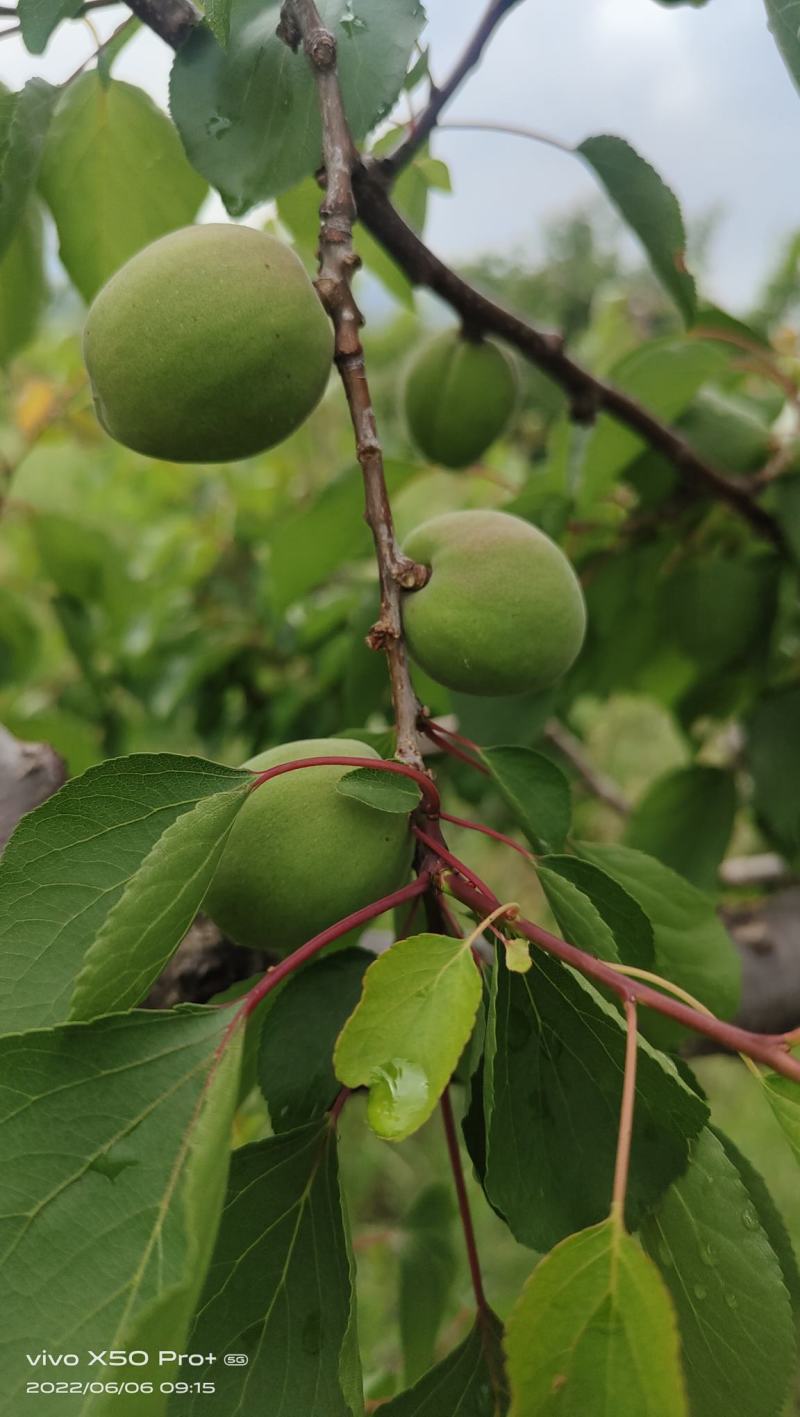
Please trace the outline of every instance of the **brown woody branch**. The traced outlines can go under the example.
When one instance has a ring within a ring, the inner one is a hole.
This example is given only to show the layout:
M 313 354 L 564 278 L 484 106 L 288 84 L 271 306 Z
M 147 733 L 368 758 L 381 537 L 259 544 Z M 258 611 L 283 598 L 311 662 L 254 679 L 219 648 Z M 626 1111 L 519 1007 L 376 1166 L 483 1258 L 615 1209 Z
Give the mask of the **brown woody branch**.
M 141 22 L 151 29 L 171 47 L 177 50 L 200 23 L 203 17 L 201 13 L 190 0 L 125 0 L 129 7 Z
M 378 565 L 381 594 L 380 616 L 369 637 L 373 648 L 385 650 L 389 668 L 397 734 L 397 756 L 406 762 L 422 765 L 415 723 L 420 709 L 412 686 L 401 622 L 401 590 L 422 586 L 427 578 L 427 570 L 403 556 L 397 544 L 385 479 L 382 449 L 378 435 L 360 336 L 363 318 L 351 290 L 351 280 L 360 263 L 353 246 L 352 229 L 356 214 L 351 175 L 358 159 L 347 121 L 336 69 L 336 39 L 323 25 L 314 0 L 285 0 L 278 34 L 294 49 L 302 43 L 316 83 L 322 122 L 326 192 L 320 211 L 319 274 L 315 285 L 335 331 L 335 357 L 349 406 L 365 488 L 365 517 L 373 535 Z
M 575 420 L 590 422 L 600 413 L 608 413 L 669 460 L 686 483 L 727 504 L 760 535 L 782 551 L 786 550 L 782 530 L 773 517 L 760 506 L 746 486 L 733 480 L 699 456 L 679 434 L 662 422 L 634 398 L 586 370 L 567 355 L 561 337 L 542 332 L 493 302 L 466 282 L 427 247 L 392 206 L 378 164 L 364 162 L 352 173 L 359 218 L 414 284 L 430 289 L 453 308 L 470 329 L 502 338 L 561 386 L 570 399 Z
M 521 0 L 492 0 L 479 25 L 449 77 L 439 89 L 432 85 L 430 99 L 427 106 L 418 117 L 406 139 L 388 156 L 381 161 L 380 166 L 383 177 L 391 182 L 424 145 L 437 123 L 440 114 L 458 90 L 469 73 L 477 66 L 492 35 L 505 16 L 518 4 Z

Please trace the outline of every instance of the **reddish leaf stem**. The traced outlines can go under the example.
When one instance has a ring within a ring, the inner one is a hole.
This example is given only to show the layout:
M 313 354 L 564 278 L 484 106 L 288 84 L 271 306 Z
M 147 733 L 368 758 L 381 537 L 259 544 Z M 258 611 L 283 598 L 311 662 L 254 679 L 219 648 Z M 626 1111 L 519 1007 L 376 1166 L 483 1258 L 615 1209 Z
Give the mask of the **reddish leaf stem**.
M 618 973 L 602 961 L 553 935 L 533 922 L 520 917 L 513 925 L 516 931 L 589 978 L 613 991 L 621 1000 L 632 999 L 713 1040 L 727 1050 L 743 1053 L 771 1067 L 777 1072 L 800 1083 L 800 1060 L 790 1056 L 784 1035 L 756 1034 L 699 1011 L 640 982 Z M 470 871 L 450 853 L 439 850 L 439 857 L 453 868 L 454 874 L 447 878 L 450 892 L 482 919 L 497 903 L 496 897 L 484 886 L 476 888 Z
M 488 769 L 476 759 L 456 745 L 450 738 L 443 735 L 438 725 L 434 726 L 431 722 L 426 720 L 421 725 L 423 733 L 438 747 L 444 752 L 468 764 L 484 775 L 489 776 Z
M 627 1028 L 623 1083 L 616 1159 L 612 1197 L 612 1214 L 623 1225 L 627 1189 L 634 1116 L 638 1051 L 637 1022 L 637 1007 L 634 999 L 629 997 L 623 1000 Z
M 484 1315 L 489 1311 L 484 1291 L 475 1235 L 459 1147 L 449 1087 L 442 1094 L 440 1104 L 448 1152 L 451 1166 L 473 1289 L 478 1313 Z
M 395 761 L 347 756 L 322 755 L 305 759 L 300 759 L 276 765 L 257 774 L 250 790 L 254 791 L 265 783 L 286 773 L 317 766 L 337 765 L 381 771 L 411 779 L 420 787 L 422 794 L 422 805 L 425 815 L 435 819 L 439 814 L 439 794 L 431 778 L 424 772 L 408 764 Z
M 533 854 L 519 843 L 503 833 L 470 819 L 464 819 L 448 813 L 440 812 L 440 819 L 462 828 L 481 833 L 515 850 L 527 861 L 531 864 L 535 859 Z

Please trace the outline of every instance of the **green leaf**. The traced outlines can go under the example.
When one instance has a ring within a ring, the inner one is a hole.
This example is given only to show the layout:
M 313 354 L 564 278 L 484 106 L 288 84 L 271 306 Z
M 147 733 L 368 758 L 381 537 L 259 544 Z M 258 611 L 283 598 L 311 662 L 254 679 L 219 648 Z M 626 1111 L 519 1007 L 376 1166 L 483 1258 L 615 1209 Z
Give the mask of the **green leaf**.
M 800 719 L 800 687 L 789 687 L 761 698 L 749 722 L 747 738 L 747 753 L 754 786 L 754 808 L 766 829 L 781 849 L 792 855 L 800 848 L 800 796 L 796 786 L 800 778 L 800 735 L 797 730 Z
M 529 748 L 504 746 L 482 749 L 480 754 L 504 800 L 512 812 L 517 823 L 537 852 L 557 850 L 562 846 L 571 824 L 571 795 L 568 781 L 559 768 L 547 757 Z
M 48 1026 L 67 1018 L 75 979 L 85 954 L 112 909 L 162 833 L 203 798 L 251 780 L 251 775 L 193 757 L 144 754 L 105 762 L 69 782 L 41 806 L 21 820 L 0 861 L 0 1033 Z
M 42 79 L 35 78 L 28 81 L 20 92 L 0 96 L 0 257 L 5 252 L 26 210 L 28 199 L 35 187 L 45 139 L 59 90 Z
M 262 1409 L 267 1395 L 269 1417 L 298 1417 L 303 1414 L 337 1417 L 355 1417 L 363 1411 L 359 1372 L 353 1371 L 354 1293 L 350 1252 L 339 1190 L 335 1132 L 326 1124 L 312 1123 L 287 1134 L 243 1147 L 234 1152 L 222 1222 L 190 1341 L 191 1351 L 210 1354 L 243 1353 L 250 1359 L 246 1368 L 216 1364 L 192 1369 L 192 1380 L 214 1379 L 214 1395 L 194 1394 L 180 1403 L 182 1413 L 219 1417 Z
M 269 529 L 270 565 L 273 603 L 280 613 L 326 580 L 343 563 L 351 564 L 359 558 L 368 559 L 371 553 L 370 533 L 363 521 L 363 480 L 359 467 L 349 469 L 301 507 L 274 521 Z M 388 460 L 385 466 L 388 491 L 391 495 L 418 470 L 412 466 Z
M 207 190 L 204 183 L 187 163 L 172 124 L 141 89 L 115 80 L 104 83 L 96 73 L 87 73 L 66 88 L 55 111 L 46 142 L 39 185 L 55 219 L 61 259 L 77 289 L 88 302 L 106 280 L 137 251 L 159 237 L 192 221 Z
M 681 208 L 674 194 L 651 165 L 624 139 L 610 134 L 585 139 L 576 149 L 598 176 L 612 202 L 642 243 L 655 272 L 679 308 L 688 326 L 694 321 L 697 307 L 695 281 L 685 266 L 686 234 Z
M 732 774 L 719 768 L 695 764 L 666 774 L 656 779 L 634 810 L 626 826 L 625 843 L 657 858 L 702 890 L 714 891 L 718 883 L 718 869 L 727 849 L 732 832 L 737 805 L 736 789 Z
M 62 20 L 75 16 L 80 8 L 83 0 L 19 0 L 17 9 L 21 26 L 22 38 L 29 52 L 39 54 L 43 52 L 52 33 Z
M 258 1081 L 268 1105 L 273 1132 L 282 1133 L 322 1116 L 334 1100 L 340 1088 L 333 1069 L 333 1051 L 339 1033 L 358 1002 L 364 973 L 372 957 L 364 950 L 348 949 L 317 961 L 288 980 L 272 1003 L 262 1029 L 257 1063 Z
M 707 555 L 680 562 L 671 576 L 663 579 L 659 587 L 659 604 L 657 612 L 663 632 L 708 675 L 732 664 L 746 665 L 767 644 L 775 607 L 779 566 L 776 558 L 770 554 L 749 559 Z
M 711 341 L 669 337 L 642 344 L 615 363 L 609 373 L 609 380 L 642 403 L 653 413 L 668 422 L 674 421 L 689 405 L 701 385 L 726 369 L 730 358 L 729 353 Z M 588 439 L 578 492 L 581 505 L 586 508 L 603 497 L 645 447 L 643 440 L 630 430 L 606 415 L 601 415 Z
M 34 336 L 47 295 L 43 264 L 42 218 L 38 204 L 30 201 L 9 244 L 0 260 L 0 368 Z
M 581 856 L 607 872 L 639 903 L 652 924 L 655 944 L 655 971 L 681 987 L 720 1017 L 732 1017 L 738 1006 L 741 989 L 741 965 L 739 956 L 717 914 L 712 900 L 660 862 L 630 847 L 580 842 L 578 846 Z M 673 1045 L 684 1033 L 677 1025 L 654 1015 L 640 1016 L 640 1027 L 661 1046 Z
M 282 6 L 260 0 L 244 0 L 232 10 L 229 46 L 225 51 L 206 28 L 197 28 L 177 53 L 172 72 L 170 100 L 172 114 L 193 165 L 219 190 L 230 213 L 239 216 L 255 204 L 275 196 L 316 170 L 321 161 L 321 133 L 314 79 L 302 48 L 294 55 L 276 34 Z M 389 111 L 402 87 L 413 46 L 426 20 L 419 0 L 361 0 L 355 20 L 349 0 L 325 0 L 319 6 L 322 20 L 336 36 L 338 69 L 349 125 L 357 142 Z
M 425 1374 L 413 1388 L 400 1394 L 381 1408 L 382 1417 L 461 1417 L 503 1417 L 508 1411 L 508 1394 L 501 1343 L 502 1325 L 493 1313 L 477 1318 L 467 1338 L 443 1360 Z
M 35 663 L 39 650 L 40 635 L 37 621 L 31 615 L 24 600 L 0 584 L 0 685 L 15 685 L 26 677 Z
M 556 921 L 566 940 L 584 951 L 604 960 L 616 963 L 622 962 L 613 934 L 592 902 L 578 887 L 555 871 L 551 870 L 540 861 L 536 867 L 539 880 Z
M 800 88 L 800 0 L 764 0 L 770 30 L 796 87 Z
M 454 1207 L 451 1187 L 436 1182 L 422 1190 L 402 1223 L 403 1237 L 400 1260 L 399 1324 L 404 1363 L 404 1380 L 407 1385 L 413 1384 L 434 1364 L 437 1340 L 457 1270 L 456 1257 L 451 1235 Z
M 709 1128 L 722 1146 L 728 1158 L 736 1168 L 755 1208 L 760 1222 L 779 1261 L 784 1282 L 791 1299 L 793 1312 L 797 1318 L 800 1313 L 800 1272 L 792 1242 L 785 1223 L 763 1178 L 749 1160 L 723 1132 L 713 1126 Z
M 356 768 L 343 776 L 337 783 L 337 791 L 346 796 L 351 797 L 381 811 L 393 814 L 409 814 L 417 807 L 421 799 L 421 791 L 417 783 L 409 778 L 379 770 Z
M 203 799 L 182 815 L 160 836 L 106 918 L 84 958 L 70 1004 L 69 1019 L 84 1020 L 133 1007 L 143 999 L 187 931 L 201 905 L 213 877 L 234 822 L 247 797 L 250 788 L 245 784 Z
M 764 1076 L 763 1081 L 767 1099 L 790 1147 L 796 1159 L 800 1164 L 800 1086 L 792 1080 L 775 1073 L 769 1073 Z
M 551 855 L 541 858 L 537 870 L 545 868 L 549 874 L 548 879 L 555 873 L 565 882 L 575 887 L 585 896 L 610 932 L 615 953 L 604 957 L 642 968 L 651 968 L 654 960 L 654 943 L 653 928 L 648 917 L 634 898 L 615 880 L 597 866 L 576 856 Z M 550 891 L 545 887 L 552 908 L 563 929 L 567 928 L 557 911 Z M 577 936 L 572 942 L 587 949 L 589 944 L 580 944 Z M 600 953 L 596 948 L 589 952 Z
M 481 998 L 481 977 L 465 941 L 427 933 L 397 942 L 371 964 L 365 975 L 361 1000 L 338 1038 L 333 1062 L 338 1080 L 350 1088 L 369 1086 L 367 1117 L 374 1132 L 388 1140 L 399 1141 L 418 1129 L 431 1113 L 449 1081 L 471 1033 Z
M 510 974 L 500 958 L 495 967 L 485 1053 L 484 1089 L 487 1159 L 484 1186 L 488 1197 L 519 1241 L 543 1252 L 575 1230 L 600 1221 L 608 1212 L 612 1192 L 627 1031 L 618 1013 L 588 982 L 559 962 L 536 951 L 533 968 L 526 975 Z M 670 1060 L 640 1039 L 636 1103 L 627 1212 L 632 1227 L 686 1165 L 689 1142 L 707 1120 L 708 1108 L 683 1084 Z
M 688 1170 L 667 1193 L 656 1213 L 643 1225 L 642 1238 L 672 1294 L 677 1313 L 691 1410 L 707 1417 L 772 1417 L 781 1410 L 795 1367 L 795 1334 L 790 1301 L 776 1256 L 759 1221 L 758 1214 L 735 1167 L 712 1132 L 705 1128 L 695 1145 Z
M 621 1225 L 610 1219 L 568 1237 L 538 1263 L 509 1319 L 505 1344 L 512 1397 L 511 1417 L 552 1417 L 566 1412 L 593 1417 L 688 1417 L 674 1309 L 656 1268 Z
M 0 1143 L 4 1158 L 0 1208 L 3 1239 L 0 1284 L 15 1300 L 5 1319 L 0 1350 L 0 1412 L 15 1417 L 24 1404 L 25 1352 L 76 1351 L 87 1356 L 71 1376 L 89 1382 L 98 1372 L 88 1366 L 87 1349 L 183 1349 L 207 1266 L 223 1201 L 229 1151 L 229 1135 L 236 1096 L 241 1033 L 217 1054 L 229 1020 L 223 1012 L 207 1010 L 176 1013 L 142 1012 L 0 1039 Z M 162 1374 L 154 1360 L 116 1376 L 156 1379 L 156 1394 L 147 1399 L 149 1412 L 163 1415 L 167 1399 L 157 1393 Z M 113 1417 L 111 1395 L 92 1403 L 92 1412 Z
M 231 11 L 233 0 L 208 0 L 205 6 L 204 13 L 205 19 L 214 36 L 223 47 L 227 46 L 230 34 Z

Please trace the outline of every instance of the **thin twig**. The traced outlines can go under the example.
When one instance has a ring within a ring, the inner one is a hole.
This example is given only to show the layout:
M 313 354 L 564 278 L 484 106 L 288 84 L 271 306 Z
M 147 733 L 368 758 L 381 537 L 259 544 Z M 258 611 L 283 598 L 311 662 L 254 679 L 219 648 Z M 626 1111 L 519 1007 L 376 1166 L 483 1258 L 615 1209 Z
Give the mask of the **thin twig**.
M 456 311 L 466 325 L 480 333 L 493 334 L 506 341 L 563 388 L 571 400 L 573 419 L 590 424 L 599 413 L 609 414 L 637 435 L 642 441 L 666 457 L 687 484 L 728 505 L 760 535 L 786 554 L 785 538 L 778 522 L 755 500 L 747 486 L 732 479 L 702 458 L 680 435 L 625 392 L 592 374 L 569 357 L 559 336 L 542 332 L 484 296 L 444 263 L 419 238 L 390 203 L 377 163 L 366 161 L 352 173 L 360 220 L 415 285 L 431 289 Z
M 627 1188 L 634 1115 L 638 1048 L 637 1027 L 637 1009 L 635 1000 L 628 998 L 623 1000 L 627 1029 L 623 1084 L 619 1123 L 618 1141 L 613 1185 L 611 1214 L 619 1224 L 624 1225 L 624 1213 Z
M 485 48 L 499 24 L 520 0 L 492 0 L 461 57 L 450 75 L 441 87 L 432 86 L 429 102 L 418 118 L 410 133 L 392 154 L 382 160 L 380 167 L 385 180 L 393 180 L 424 146 L 437 123 L 440 114 L 460 87 L 466 77 L 479 63 Z
M 469 132 L 477 132 L 506 135 L 527 139 L 576 156 L 577 149 L 572 145 L 540 130 L 521 125 L 485 120 L 450 120 L 438 125 L 438 131 Z
M 473 1290 L 479 1314 L 486 1314 L 488 1307 L 483 1285 L 476 1240 L 459 1147 L 449 1088 L 445 1088 L 440 1100 L 440 1105 L 449 1159 L 451 1167 Z
M 580 741 L 558 719 L 550 719 L 545 726 L 544 736 L 558 750 L 574 769 L 589 793 L 623 817 L 629 815 L 631 806 L 620 789 L 614 781 L 596 769 L 588 758 Z
M 315 78 L 322 121 L 326 193 L 320 210 L 319 271 L 316 288 L 335 330 L 335 357 L 349 406 L 365 488 L 366 517 L 375 545 L 381 592 L 381 611 L 369 639 L 373 648 L 385 650 L 389 667 L 397 735 L 397 758 L 422 766 L 415 723 L 420 709 L 411 681 L 401 621 L 401 591 L 423 586 L 429 572 L 402 555 L 397 544 L 384 474 L 383 459 L 367 377 L 360 333 L 363 318 L 352 293 L 351 279 L 360 264 L 351 239 L 355 212 L 351 174 L 357 158 L 346 117 L 336 69 L 336 39 L 323 25 L 314 0 L 285 0 L 279 33 L 294 49 L 301 42 Z

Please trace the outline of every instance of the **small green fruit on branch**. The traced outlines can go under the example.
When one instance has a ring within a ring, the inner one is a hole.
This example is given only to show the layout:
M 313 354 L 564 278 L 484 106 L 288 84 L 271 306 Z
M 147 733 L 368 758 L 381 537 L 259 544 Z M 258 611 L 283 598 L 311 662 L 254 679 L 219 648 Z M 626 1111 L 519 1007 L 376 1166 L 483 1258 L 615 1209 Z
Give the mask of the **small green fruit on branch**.
M 493 341 L 467 338 L 455 329 L 433 336 L 416 354 L 407 372 L 404 390 L 405 415 L 412 438 L 422 453 L 430 460 L 451 468 L 464 468 L 479 460 L 508 424 L 517 402 L 518 384 L 516 369 L 510 357 Z
M 333 335 L 301 261 L 288 245 L 252 228 L 210 223 L 173 232 L 139 251 L 106 283 L 93 302 L 85 326 L 83 350 L 99 421 L 118 442 L 150 456 L 177 462 L 231 461 L 262 452 L 287 438 L 313 411 L 326 389 L 333 361 Z
M 374 750 L 355 739 L 312 739 L 275 747 L 244 764 L 257 774 L 250 794 L 234 824 L 203 906 L 224 934 L 244 946 L 286 954 L 355 909 L 366 899 L 380 898 L 401 885 L 410 872 L 414 846 L 407 815 L 384 813 L 336 790 L 340 779 L 353 767 L 373 769 L 413 780 L 423 792 L 424 810 L 435 817 L 440 802 L 434 785 L 423 772 L 403 764 L 383 762 Z
M 506 695 L 547 688 L 568 670 L 582 646 L 586 621 L 585 603 L 578 579 L 561 549 L 534 525 L 505 512 L 470 510 L 439 515 L 417 528 L 406 541 L 407 555 L 431 568 L 430 578 L 423 588 L 403 594 L 403 622 L 411 656 L 433 679 L 449 688 L 475 695 Z

